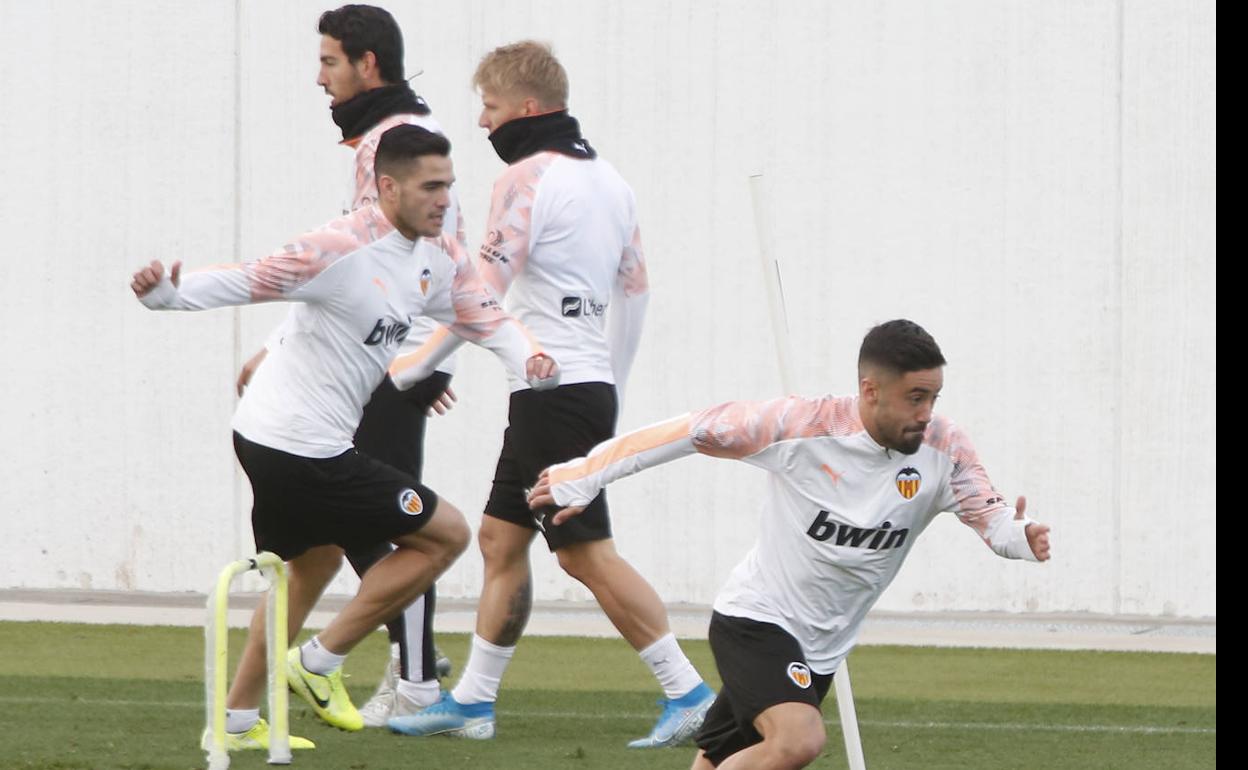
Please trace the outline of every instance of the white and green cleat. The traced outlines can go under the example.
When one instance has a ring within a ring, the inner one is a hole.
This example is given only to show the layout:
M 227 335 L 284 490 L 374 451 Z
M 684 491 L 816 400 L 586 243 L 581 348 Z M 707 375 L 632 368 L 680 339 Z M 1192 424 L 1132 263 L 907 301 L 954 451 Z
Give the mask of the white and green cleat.
M 290 689 L 311 705 L 314 711 L 324 722 L 343 730 L 355 732 L 364 728 L 363 717 L 352 703 L 343 683 L 341 668 L 324 676 L 310 672 L 303 666 L 300 648 L 294 647 L 287 652 L 287 677 Z

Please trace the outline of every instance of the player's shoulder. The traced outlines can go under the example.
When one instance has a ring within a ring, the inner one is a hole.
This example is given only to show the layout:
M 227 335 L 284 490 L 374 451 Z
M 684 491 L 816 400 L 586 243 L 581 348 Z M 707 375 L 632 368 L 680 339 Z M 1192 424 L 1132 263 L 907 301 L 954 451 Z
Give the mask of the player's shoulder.
M 787 421 L 802 426 L 801 435 L 807 437 L 845 436 L 861 432 L 864 428 L 859 413 L 857 396 L 824 395 L 816 397 L 790 396 L 786 401 Z
M 973 445 L 969 436 L 963 428 L 948 416 L 936 414 L 928 426 L 924 439 L 924 445 L 947 457 L 955 460 L 961 455 L 974 453 Z
M 338 217 L 306 235 L 305 239 L 313 241 L 319 246 L 321 251 L 343 256 L 362 250 L 366 247 L 381 240 L 394 231 L 393 226 L 376 205 L 369 205 Z
M 496 179 L 495 187 L 530 184 L 535 186 L 547 172 L 562 156 L 558 153 L 550 151 L 543 151 L 528 156 L 506 166 Z

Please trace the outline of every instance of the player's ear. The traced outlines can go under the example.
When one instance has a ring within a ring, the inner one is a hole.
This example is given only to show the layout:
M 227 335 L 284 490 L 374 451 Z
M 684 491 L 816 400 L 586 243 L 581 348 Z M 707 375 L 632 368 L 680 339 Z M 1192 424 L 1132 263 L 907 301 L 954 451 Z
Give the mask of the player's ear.
M 383 174 L 377 177 L 377 185 L 380 199 L 393 199 L 397 194 L 397 181 L 392 177 L 386 174 Z
M 370 74 L 377 71 L 377 61 L 375 53 L 370 50 L 365 50 L 358 60 L 356 65 L 359 69 L 361 76 L 366 77 Z
M 874 406 L 879 400 L 879 385 L 878 378 L 874 376 L 871 372 L 867 372 L 860 375 L 859 388 L 860 397 L 863 402 L 869 405 Z

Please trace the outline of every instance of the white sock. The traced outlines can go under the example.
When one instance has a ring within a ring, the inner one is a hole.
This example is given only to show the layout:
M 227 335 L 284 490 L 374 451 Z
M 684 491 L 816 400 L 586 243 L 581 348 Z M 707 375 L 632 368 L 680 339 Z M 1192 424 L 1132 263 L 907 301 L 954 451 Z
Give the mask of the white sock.
M 403 680 L 399 680 L 396 685 L 396 689 L 399 696 L 421 708 L 431 706 L 440 699 L 440 687 L 436 678 L 428 681 L 414 682 Z
M 495 645 L 474 634 L 470 654 L 459 682 L 451 692 L 453 699 L 462 704 L 479 703 L 496 701 L 502 677 L 515 651 L 515 646 L 503 647 Z
M 673 633 L 669 632 L 638 654 L 650 669 L 658 681 L 668 699 L 677 699 L 687 694 L 703 682 L 701 677 L 678 645 Z
M 259 708 L 243 709 L 230 709 L 226 708 L 226 731 L 230 733 L 239 734 L 249 731 L 259 720 Z
M 313 637 L 301 647 L 301 658 L 304 668 L 313 674 L 326 675 L 341 667 L 346 656 L 333 653 L 322 645 L 317 637 Z

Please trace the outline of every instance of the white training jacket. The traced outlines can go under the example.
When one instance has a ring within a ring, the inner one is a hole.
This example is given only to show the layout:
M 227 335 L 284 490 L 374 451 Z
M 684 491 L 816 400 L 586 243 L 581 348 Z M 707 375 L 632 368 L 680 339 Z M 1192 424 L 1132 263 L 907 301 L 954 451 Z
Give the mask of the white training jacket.
M 479 253 L 478 270 L 514 315 L 541 341 L 546 351 L 560 363 L 562 385 L 587 382 L 614 383 L 621 396 L 638 346 L 648 298 L 648 280 L 641 244 L 633 192 L 616 170 L 602 158 L 580 159 L 545 150 L 508 166 L 494 184 L 486 236 Z M 442 345 L 454 346 L 459 343 L 443 333 L 432 336 L 425 354 L 431 355 Z M 530 386 L 520 377 L 509 377 L 513 392 Z
M 236 410 L 232 428 L 252 442 L 300 456 L 316 458 L 332 457 L 349 450 L 365 404 L 388 371 L 401 389 L 431 375 L 437 359 L 395 356 L 416 317 L 427 316 L 449 325 L 452 333 L 493 350 L 516 376 L 523 377 L 527 359 L 541 350 L 523 327 L 505 313 L 457 241 L 444 235 L 412 242 L 399 233 L 376 205 L 367 206 L 302 236 L 260 260 L 189 273 L 176 288 L 168 277 L 140 301 L 152 309 L 195 310 L 272 301 L 297 301 L 263 365 L 258 368 Z
M 550 468 L 552 495 L 560 507 L 585 505 L 607 484 L 652 466 L 694 453 L 742 460 L 771 472 L 758 541 L 732 572 L 713 606 L 720 613 L 779 625 L 798 640 L 809 665 L 816 673 L 831 674 L 854 645 L 864 616 L 896 574 L 920 533 L 940 511 L 952 511 L 1002 557 L 1035 560 L 1026 539 L 1025 524 L 991 484 L 967 435 L 947 418 L 933 417 L 918 453 L 907 455 L 882 447 L 871 438 L 860 420 L 857 397 L 800 398 L 796 396 L 763 402 L 731 402 L 622 435 L 599 445 L 588 455 Z

